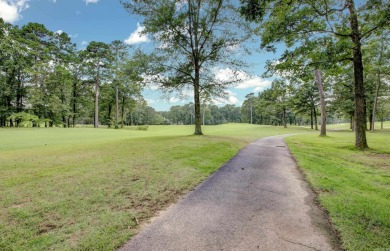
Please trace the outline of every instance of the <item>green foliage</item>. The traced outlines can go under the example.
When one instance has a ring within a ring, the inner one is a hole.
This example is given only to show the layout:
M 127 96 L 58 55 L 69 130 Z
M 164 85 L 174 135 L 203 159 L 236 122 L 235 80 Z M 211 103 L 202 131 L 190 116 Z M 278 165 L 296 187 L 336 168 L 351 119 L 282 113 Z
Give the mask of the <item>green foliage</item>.
M 146 131 L 149 129 L 149 126 L 145 125 L 147 126 L 139 126 L 138 125 L 137 130 Z
M 37 125 L 39 121 L 39 119 L 37 116 L 24 112 L 21 112 L 17 113 L 13 113 L 11 116 L 7 117 L 7 120 L 11 120 L 16 122 L 17 126 L 21 127 Z
M 245 17 L 246 20 L 250 21 L 259 22 L 263 20 L 265 15 L 266 15 L 266 8 L 268 7 L 269 1 L 267 0 L 240 0 L 241 5 L 240 10 L 241 15 Z
M 346 61 L 352 62 L 354 77 L 354 115 L 356 136 L 355 145 L 361 149 L 367 148 L 366 131 L 366 102 L 365 83 L 361 44 L 376 31 L 382 31 L 390 27 L 389 11 L 390 3 L 386 0 L 374 0 L 364 1 L 358 9 L 355 5 L 355 0 L 345 0 L 341 1 L 329 0 L 317 2 L 311 0 L 295 1 L 276 0 L 270 1 L 250 1 L 241 1 L 242 7 L 242 13 L 248 20 L 256 20 L 257 15 L 261 21 L 264 16 L 268 17 L 260 25 L 261 47 L 269 51 L 275 51 L 278 44 L 282 42 L 288 47 L 288 51 L 283 55 L 279 63 L 267 65 L 273 72 L 290 72 L 301 71 L 309 66 L 313 66 L 317 69 L 333 68 L 333 64 L 339 64 Z M 289 66 L 293 66 L 291 71 Z
M 99 79 L 98 89 L 103 86 L 101 94 L 103 103 L 97 106 L 102 108 L 98 115 L 104 115 L 101 121 L 113 121 L 118 125 L 118 120 L 125 121 L 128 115 L 132 110 L 136 101 L 139 97 L 142 88 L 139 83 L 142 79 L 139 73 L 145 61 L 130 60 L 128 48 L 123 42 L 115 41 L 109 44 L 94 41 L 89 44 L 86 50 L 77 51 L 68 34 L 49 31 L 42 24 L 30 23 L 20 27 L 2 22 L 0 24 L 0 33 L 2 37 L 0 41 L 0 127 L 15 125 L 6 119 L 13 113 L 26 112 L 41 118 L 47 118 L 45 125 L 66 127 L 74 126 L 78 123 L 91 123 L 93 116 L 93 91 L 96 91 L 97 76 Z M 114 112 L 108 114 L 110 109 L 115 106 L 115 88 L 119 88 L 120 109 L 117 120 Z M 139 50 L 135 52 L 137 59 L 141 59 Z
M 175 0 L 161 1 L 121 1 L 124 6 L 130 13 L 140 15 L 144 18 L 143 24 L 145 28 L 144 32 L 149 34 L 157 42 L 157 47 L 152 55 L 149 66 L 153 82 L 160 83 L 165 90 L 181 92 L 189 87 L 194 93 L 195 134 L 202 134 L 201 127 L 201 96 L 210 95 L 221 95 L 227 86 L 238 81 L 238 72 L 245 63 L 231 52 L 232 48 L 244 52 L 243 42 L 248 39 L 248 26 L 240 20 L 233 2 L 228 0 L 207 1 L 201 0 L 179 2 Z M 228 67 L 232 69 L 228 80 L 216 79 L 215 68 L 223 69 Z
M 276 125 L 283 125 L 285 128 L 287 125 L 287 120 L 289 104 L 289 96 L 290 88 L 288 83 L 283 79 L 275 79 L 272 83 L 271 88 L 265 90 L 259 93 L 257 98 L 251 95 L 247 96 L 247 100 L 243 103 L 253 102 L 253 104 L 256 116 L 255 117 L 255 122 L 259 124 Z M 290 122 L 291 125 L 291 119 Z
M 219 108 L 217 105 L 212 104 L 204 103 L 201 108 L 202 122 L 203 125 L 215 125 L 227 123 L 240 123 L 241 119 L 240 108 L 233 105 L 228 104 Z M 172 106 L 169 111 L 159 113 L 166 119 L 166 123 L 174 125 L 191 125 L 195 123 L 194 112 L 194 103 L 190 103 L 182 106 Z

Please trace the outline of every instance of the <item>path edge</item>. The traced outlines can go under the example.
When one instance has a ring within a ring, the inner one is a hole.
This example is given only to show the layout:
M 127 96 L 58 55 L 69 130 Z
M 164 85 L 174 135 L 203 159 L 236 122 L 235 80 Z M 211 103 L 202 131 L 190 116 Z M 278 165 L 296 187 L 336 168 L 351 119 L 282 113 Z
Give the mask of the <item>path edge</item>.
M 296 135 L 287 135 L 283 137 L 283 141 L 287 147 L 287 149 L 301 177 L 300 177 L 305 184 L 304 188 L 309 194 L 307 199 L 311 201 L 317 208 L 321 214 L 322 217 L 325 222 L 325 226 L 319 222 L 315 222 L 315 226 L 316 225 L 323 229 L 326 234 L 328 238 L 327 238 L 330 242 L 330 244 L 335 251 L 346 251 L 342 246 L 342 240 L 340 232 L 336 229 L 334 224 L 330 217 L 329 212 L 321 203 L 319 200 L 319 193 L 314 187 L 308 180 L 306 174 L 300 165 L 298 161 L 291 151 L 288 145 L 285 140 L 286 137 L 294 136 Z M 311 212 L 310 214 L 310 218 L 313 218 Z

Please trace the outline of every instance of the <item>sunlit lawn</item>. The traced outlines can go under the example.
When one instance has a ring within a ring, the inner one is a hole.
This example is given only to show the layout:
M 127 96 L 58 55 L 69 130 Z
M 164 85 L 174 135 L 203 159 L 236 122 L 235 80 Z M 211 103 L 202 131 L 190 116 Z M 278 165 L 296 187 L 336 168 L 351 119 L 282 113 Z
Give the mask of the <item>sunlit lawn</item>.
M 346 131 L 338 132 L 328 132 L 328 137 L 319 137 L 315 135 L 303 135 L 291 137 L 286 139 L 293 154 L 306 175 L 307 179 L 319 194 L 319 201 L 327 210 L 335 227 L 339 231 L 344 249 L 353 251 L 360 250 L 386 250 L 390 248 L 390 134 L 389 123 L 385 123 L 388 129 L 382 130 L 377 130 L 373 133 L 367 131 L 368 143 L 371 149 L 363 152 L 353 149 L 354 133 Z M 340 124 L 337 128 L 344 128 Z
M 206 136 L 193 136 L 193 126 L 150 126 L 148 131 L 140 131 L 130 128 L 120 130 L 84 128 L 36 128 L 0 129 L 0 250 L 112 250 L 124 244 L 138 229 L 138 223 L 145 221 L 203 180 L 234 155 L 241 148 L 249 142 L 257 138 L 277 134 L 310 132 L 310 130 L 299 128 L 288 129 L 239 124 L 207 126 L 203 129 Z
M 319 137 L 318 132 L 305 128 L 294 127 L 286 129 L 279 127 L 262 126 L 243 124 L 222 125 L 202 127 L 206 136 L 193 136 L 193 126 L 150 126 L 148 131 L 136 130 L 138 128 L 113 129 L 73 128 L 38 128 L 0 129 L 0 250 L 114 250 L 122 245 L 139 230 L 139 223 L 145 222 L 158 211 L 175 201 L 183 194 L 189 191 L 237 153 L 239 149 L 254 139 L 277 134 L 306 133 L 286 139 L 309 181 L 319 194 L 319 201 L 329 212 L 332 221 L 340 233 L 344 247 L 349 250 L 365 250 L 390 247 L 390 144 L 390 129 L 378 130 L 374 133 L 367 132 L 370 151 L 360 152 L 353 149 L 353 133 L 348 131 L 348 124 L 328 126 L 333 132 L 328 132 L 329 137 Z M 390 127 L 388 122 L 385 127 Z

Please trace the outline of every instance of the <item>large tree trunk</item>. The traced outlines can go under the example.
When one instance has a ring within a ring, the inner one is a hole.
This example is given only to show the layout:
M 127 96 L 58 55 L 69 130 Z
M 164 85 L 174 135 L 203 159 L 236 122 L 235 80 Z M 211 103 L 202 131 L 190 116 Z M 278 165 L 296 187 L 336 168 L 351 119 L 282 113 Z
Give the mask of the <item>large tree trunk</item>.
M 326 106 L 324 94 L 322 78 L 321 77 L 321 71 L 318 69 L 316 69 L 316 80 L 320 96 L 320 100 L 321 118 L 321 125 L 320 136 L 326 136 Z
M 286 115 L 286 109 L 287 108 L 283 107 L 283 113 L 282 117 L 283 125 L 284 128 L 287 128 Z
M 368 115 L 369 122 L 368 120 L 369 124 L 369 131 L 373 130 L 372 129 L 372 125 L 373 117 L 372 111 L 373 110 L 369 111 L 369 117 Z
M 353 132 L 354 131 L 354 127 L 353 126 L 354 122 L 354 118 L 352 113 L 350 116 L 350 128 Z
M 97 128 L 98 128 L 99 124 L 98 114 L 99 112 L 99 92 L 100 86 L 99 88 L 98 79 L 95 85 L 95 110 L 94 123 L 94 127 Z
M 350 14 L 350 24 L 352 32 L 351 37 L 354 44 L 353 52 L 353 56 L 355 95 L 355 147 L 363 150 L 368 148 L 366 133 L 367 126 L 366 121 L 366 104 L 364 82 L 363 65 L 361 47 L 361 39 L 357 15 L 355 8 L 354 1 L 352 0 L 347 0 L 348 7 Z
M 206 107 L 204 107 L 203 112 L 203 125 L 205 125 L 205 117 Z M 191 125 L 192 123 L 192 114 L 191 116 Z
M 313 111 L 314 122 L 315 130 L 318 131 L 318 127 L 317 114 L 316 108 L 314 108 Z
M 73 86 L 73 103 L 72 108 L 73 116 L 73 120 L 72 118 L 73 127 L 75 127 L 76 123 L 76 117 L 77 107 L 76 103 L 77 95 L 77 85 L 76 81 L 74 81 Z
M 375 120 L 376 113 L 378 100 L 380 87 L 381 87 L 381 71 L 379 70 L 377 75 L 378 81 L 376 88 L 374 102 L 372 113 L 371 130 L 373 132 L 374 132 Z
M 111 119 L 112 105 L 113 104 L 109 103 L 108 108 L 108 114 L 107 112 L 108 122 L 107 120 L 108 124 L 107 122 L 109 128 L 110 128 L 112 123 Z
M 17 84 L 16 101 L 16 111 L 18 112 L 22 112 L 23 110 L 23 91 L 24 93 L 22 79 L 20 71 L 19 72 L 17 79 Z
M 194 96 L 195 116 L 195 130 L 194 134 L 197 135 L 201 135 L 203 134 L 201 128 L 201 120 L 200 101 L 200 77 L 199 75 L 200 69 L 199 67 L 195 67 L 195 72 L 194 91 Z
M 119 94 L 118 87 L 117 85 L 115 90 L 116 94 L 116 115 L 115 128 L 118 129 L 119 127 L 118 128 L 119 114 Z
M 253 106 L 251 102 L 250 107 L 250 114 L 251 112 L 250 117 L 250 124 L 253 124 Z
M 311 108 L 310 113 L 310 117 L 311 129 L 314 129 L 313 116 L 313 108 Z
M 380 67 L 382 66 L 383 55 L 384 51 L 385 48 L 384 48 L 386 41 L 383 35 L 384 34 L 382 34 L 380 42 L 381 42 L 380 53 L 378 61 L 379 69 L 377 75 L 377 84 L 375 94 L 374 103 L 373 107 L 372 114 L 371 131 L 374 132 L 375 128 L 375 119 L 377 107 L 378 100 L 379 94 L 380 89 L 382 81 L 381 80 L 381 71 Z
M 67 116 L 70 116 L 65 114 L 64 115 L 64 111 L 62 111 L 62 119 L 63 127 L 68 127 L 67 120 Z M 66 105 L 67 105 L 65 101 L 66 98 L 65 97 L 64 91 L 61 88 L 61 103 L 63 107 Z
M 125 109 L 125 103 L 126 99 L 124 95 L 123 94 L 121 105 L 121 128 L 125 127 L 124 126 L 124 117 L 125 111 L 124 113 Z M 133 125 L 133 117 L 131 117 L 131 125 Z M 132 116 L 132 113 L 131 114 Z

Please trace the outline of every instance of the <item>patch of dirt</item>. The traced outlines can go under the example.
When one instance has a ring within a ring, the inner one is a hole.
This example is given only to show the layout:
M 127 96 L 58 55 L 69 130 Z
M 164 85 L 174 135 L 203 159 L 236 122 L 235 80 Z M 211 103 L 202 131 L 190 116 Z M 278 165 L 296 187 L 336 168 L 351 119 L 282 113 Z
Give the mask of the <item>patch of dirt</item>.
M 362 155 L 358 154 L 352 156 L 354 160 L 354 162 L 358 162 L 362 164 L 367 165 L 371 167 L 378 168 L 385 170 L 390 170 L 390 155 L 388 154 L 375 153 L 371 152 L 367 152 Z
M 54 229 L 56 229 L 60 227 L 60 226 L 57 225 L 52 223 L 44 223 L 39 226 L 38 234 L 43 234 L 48 232 Z

